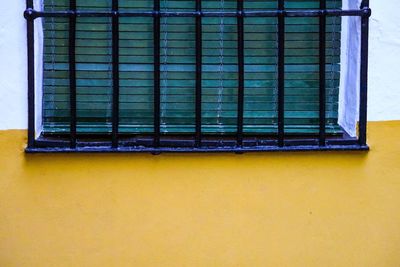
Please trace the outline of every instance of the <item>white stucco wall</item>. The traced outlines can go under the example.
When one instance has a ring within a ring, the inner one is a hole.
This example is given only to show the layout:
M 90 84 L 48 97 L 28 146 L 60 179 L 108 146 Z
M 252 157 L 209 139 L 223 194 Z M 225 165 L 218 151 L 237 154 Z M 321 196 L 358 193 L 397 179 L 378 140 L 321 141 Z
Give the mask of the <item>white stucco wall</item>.
M 13 1 L 3 1 L 0 7 L 0 12 L 3 16 L 0 16 L 0 129 L 23 129 L 27 127 L 27 92 L 26 48 L 26 30 L 25 21 L 22 15 L 25 7 L 25 1 L 21 0 L 15 0 Z
M 395 14 L 400 8 L 400 0 L 370 0 L 373 13 L 371 20 L 370 45 L 369 97 L 369 111 L 368 116 L 369 120 L 400 120 L 400 70 L 398 66 L 400 59 L 400 16 Z M 25 129 L 27 125 L 27 110 L 26 51 L 26 30 L 25 21 L 22 15 L 25 8 L 25 0 L 15 0 L 11 1 L 4 1 L 0 7 L 0 21 L 0 129 Z
M 371 21 L 369 78 L 369 120 L 396 120 L 400 119 L 400 68 L 399 64 L 400 60 L 400 16 L 398 12 L 400 9 L 400 0 L 370 0 L 373 15 Z

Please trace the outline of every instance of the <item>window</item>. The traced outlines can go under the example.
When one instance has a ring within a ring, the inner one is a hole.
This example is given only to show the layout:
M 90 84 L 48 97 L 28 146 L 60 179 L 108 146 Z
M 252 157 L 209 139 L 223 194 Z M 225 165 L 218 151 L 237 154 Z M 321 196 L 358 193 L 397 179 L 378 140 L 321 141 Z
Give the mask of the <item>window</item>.
M 28 151 L 148 151 L 156 153 L 164 151 L 234 151 L 239 152 L 265 150 L 330 149 L 366 149 L 365 136 L 367 41 L 369 9 L 366 0 L 360 10 L 341 10 L 341 0 L 273 1 L 241 0 L 178 0 L 100 0 L 96 1 L 78 0 L 44 0 L 44 11 L 35 10 L 30 0 L 25 15 L 28 21 L 28 30 L 30 118 Z M 359 138 L 350 138 L 338 123 L 338 108 L 341 42 L 341 20 L 342 16 L 358 16 L 363 18 L 362 80 Z M 43 45 L 42 128 L 39 138 L 35 138 L 34 22 L 40 18 L 43 22 Z

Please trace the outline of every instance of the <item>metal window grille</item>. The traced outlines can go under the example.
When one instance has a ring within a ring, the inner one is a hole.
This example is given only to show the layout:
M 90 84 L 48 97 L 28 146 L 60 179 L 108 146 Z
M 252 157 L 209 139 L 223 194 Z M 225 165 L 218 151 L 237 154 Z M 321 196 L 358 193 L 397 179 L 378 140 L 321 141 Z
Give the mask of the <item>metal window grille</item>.
M 297 151 L 320 150 L 369 150 L 366 142 L 367 106 L 368 39 L 370 10 L 368 0 L 363 0 L 360 9 L 351 10 L 327 9 L 326 0 L 321 0 L 319 9 L 289 10 L 285 8 L 285 0 L 277 0 L 277 10 L 244 10 L 244 0 L 236 0 L 237 6 L 235 11 L 203 11 L 201 0 L 195 0 L 195 11 L 172 11 L 160 9 L 160 0 L 154 0 L 152 11 L 123 11 L 119 9 L 119 0 L 112 0 L 112 7 L 110 11 L 85 11 L 77 9 L 76 0 L 70 0 L 68 11 L 40 11 L 34 9 L 33 0 L 27 0 L 27 8 L 24 14 L 27 21 L 28 77 L 28 145 L 26 151 L 31 153 L 40 152 L 149 152 L 155 154 L 163 152 L 234 152 L 238 153 L 260 151 Z M 77 64 L 75 60 L 76 50 L 76 27 L 77 19 L 86 17 L 111 18 L 112 46 L 112 133 L 102 138 L 80 137 L 77 131 Z M 342 17 L 344 16 L 355 16 L 361 18 L 361 70 L 359 134 L 357 138 L 352 138 L 346 135 L 334 136 L 327 134 L 326 123 L 326 30 L 328 17 Z M 35 58 L 34 21 L 39 18 L 66 18 L 69 22 L 69 38 L 68 47 L 70 124 L 68 134 L 57 138 L 35 137 Z M 310 17 L 319 18 L 319 123 L 318 134 L 313 136 L 292 136 L 285 133 L 285 43 L 285 19 L 295 17 Z M 204 18 L 236 18 L 237 48 L 237 106 L 236 129 L 234 135 L 205 135 L 202 131 L 202 96 L 203 54 L 202 39 Z M 124 135 L 119 132 L 120 86 L 119 42 L 120 38 L 120 19 L 125 17 L 153 18 L 153 73 L 154 77 L 153 92 L 154 109 L 153 133 L 145 135 Z M 161 68 L 163 61 L 161 44 L 162 38 L 161 27 L 165 18 L 193 17 L 195 21 L 195 117 L 194 121 L 195 133 L 188 135 L 173 135 L 163 134 L 161 130 L 162 74 Z M 245 18 L 277 18 L 277 96 L 276 100 L 277 112 L 277 134 L 262 134 L 249 136 L 244 132 L 245 56 Z

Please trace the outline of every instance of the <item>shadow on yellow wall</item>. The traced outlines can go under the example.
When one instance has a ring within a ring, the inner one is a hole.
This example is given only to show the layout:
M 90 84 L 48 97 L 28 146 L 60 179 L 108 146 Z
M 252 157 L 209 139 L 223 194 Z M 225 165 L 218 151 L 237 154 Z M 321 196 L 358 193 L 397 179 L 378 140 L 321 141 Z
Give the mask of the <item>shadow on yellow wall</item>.
M 400 266 L 400 149 L 400 122 L 370 123 L 370 138 L 371 152 L 270 153 L 237 155 L 231 154 L 164 154 L 159 156 L 128 154 L 62 154 L 24 155 L 25 131 L 0 131 L 0 260 L 0 266 L 240 266 Z

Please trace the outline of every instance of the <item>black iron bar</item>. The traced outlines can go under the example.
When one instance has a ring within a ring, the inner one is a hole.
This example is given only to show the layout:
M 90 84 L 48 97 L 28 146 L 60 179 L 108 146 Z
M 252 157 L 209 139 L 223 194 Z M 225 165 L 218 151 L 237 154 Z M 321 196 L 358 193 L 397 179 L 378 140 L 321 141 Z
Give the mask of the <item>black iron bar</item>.
M 360 8 L 364 11 L 364 15 L 361 19 L 361 56 L 360 79 L 360 92 L 359 131 L 359 142 L 360 146 L 366 146 L 367 136 L 367 102 L 368 94 L 367 96 L 368 82 L 368 61 L 369 39 L 369 18 L 371 13 L 369 7 L 369 0 L 363 0 Z
M 196 86 L 195 91 L 196 89 L 195 106 L 195 118 L 196 122 L 195 129 L 195 147 L 201 147 L 202 135 L 202 17 L 200 16 L 202 8 L 201 0 L 196 0 L 196 11 L 199 15 L 196 18 Z
M 171 12 L 165 11 L 161 12 L 153 11 L 119 11 L 118 13 L 119 17 L 194 17 L 198 16 L 205 17 L 236 17 L 238 16 L 237 12 L 232 12 L 228 11 L 224 12 L 202 11 L 201 13 L 195 12 Z M 283 13 L 285 17 L 319 17 L 323 12 L 328 16 L 363 16 L 363 11 L 358 9 L 354 10 L 348 10 L 330 9 L 324 10 L 317 9 L 313 10 L 287 10 Z M 81 11 L 57 11 L 51 12 L 37 11 L 29 8 L 25 13 L 32 13 L 31 15 L 34 19 L 41 17 L 68 17 L 74 14 L 78 17 L 112 17 L 114 12 L 103 12 Z M 277 10 L 264 10 L 260 11 L 243 11 L 243 17 L 276 17 L 281 16 L 281 11 Z
M 192 141 L 190 138 L 182 139 L 182 136 L 169 136 L 169 138 L 163 140 L 164 147 L 170 148 L 170 149 L 174 148 L 178 149 L 182 147 L 189 148 L 193 148 Z M 49 146 L 58 147 L 68 147 L 70 141 L 63 139 L 54 139 L 41 136 L 36 142 L 36 146 L 44 148 Z M 295 139 L 286 139 L 285 145 L 289 147 L 294 146 L 319 146 L 319 138 L 313 138 L 299 137 Z M 245 139 L 244 138 L 244 143 L 255 148 L 257 147 L 276 146 L 276 142 L 272 139 L 260 137 L 256 139 L 250 137 Z M 120 140 L 120 147 L 134 147 L 151 145 L 152 139 L 144 136 L 136 138 L 133 140 Z M 236 148 L 236 140 L 231 139 L 225 140 L 218 139 L 207 139 L 203 140 L 204 147 L 217 147 L 219 146 Z M 358 138 L 354 138 L 347 136 L 344 137 L 328 138 L 326 144 L 330 146 L 347 145 L 358 145 Z M 102 141 L 94 141 L 86 140 L 79 143 L 84 147 L 110 147 L 111 142 L 106 140 Z
M 120 93 L 119 70 L 119 17 L 118 13 L 119 5 L 118 0 L 112 0 L 112 8 L 113 14 L 112 21 L 112 68 L 113 86 L 112 109 L 112 148 L 118 148 L 119 122 L 119 97 Z
M 326 18 L 325 14 L 321 14 L 319 18 L 319 146 L 325 146 L 326 140 Z M 326 0 L 320 0 L 320 9 L 325 11 L 326 7 Z
M 71 148 L 75 148 L 77 141 L 77 98 L 76 83 L 77 85 L 76 76 L 76 16 L 73 12 L 69 18 L 69 73 L 70 95 L 70 144 Z M 76 11 L 76 0 L 70 0 L 70 10 Z
M 242 148 L 243 144 L 243 134 L 244 112 L 244 28 L 243 5 L 243 0 L 237 0 L 237 11 L 238 15 L 237 20 L 237 31 L 238 37 L 237 41 L 238 61 L 238 93 L 237 114 L 237 146 Z
M 28 148 L 33 148 L 35 145 L 35 61 L 34 56 L 35 58 L 34 45 L 34 19 L 26 14 L 25 16 L 27 20 L 27 50 L 28 72 L 28 131 Z M 27 0 L 27 8 L 33 9 L 33 0 Z
M 280 147 L 274 146 L 264 146 L 240 148 L 236 147 L 206 147 L 202 148 L 174 147 L 159 147 L 161 148 L 143 147 L 122 146 L 117 150 L 112 150 L 106 147 L 80 147 L 73 149 L 58 147 L 43 148 L 39 147 L 29 149 L 25 149 L 27 153 L 113 153 L 117 152 L 122 153 L 150 153 L 154 154 L 167 153 L 216 153 L 227 152 L 240 153 L 263 152 L 265 151 L 270 152 L 295 152 L 318 151 L 367 151 L 369 147 L 363 146 L 360 147 L 358 144 L 348 144 L 344 145 L 340 144 L 333 144 L 322 147 L 318 145 L 301 145 Z
M 154 136 L 153 145 L 156 149 L 160 144 L 160 108 L 161 104 L 160 93 L 160 16 L 156 15 L 153 19 L 153 35 L 154 43 L 153 41 L 154 49 L 154 107 Z M 160 0 L 154 0 L 154 6 L 153 6 L 155 14 L 159 14 L 160 10 Z
M 278 86 L 278 146 L 283 148 L 284 144 L 284 115 L 285 117 L 284 111 L 285 107 L 284 107 L 285 73 L 285 9 L 285 0 L 279 0 L 278 3 L 279 16 L 278 17 L 278 82 L 277 80 Z
M 27 20 L 28 62 L 28 147 L 26 151 L 31 153 L 52 152 L 149 152 L 155 154 L 163 152 L 234 152 L 238 153 L 262 151 L 302 151 L 351 150 L 369 150 L 366 144 L 367 104 L 368 47 L 368 39 L 369 17 L 371 13 L 368 0 L 363 0 L 360 10 L 340 10 L 326 9 L 326 0 L 321 0 L 319 9 L 303 10 L 285 10 L 284 0 L 278 0 L 278 10 L 243 11 L 243 0 L 237 0 L 237 10 L 233 12 L 203 12 L 201 6 L 201 0 L 196 0 L 196 12 L 160 12 L 160 0 L 154 0 L 154 6 L 153 11 L 119 11 L 118 6 L 118 0 L 112 0 L 112 9 L 108 12 L 76 11 L 76 0 L 70 0 L 70 11 L 45 12 L 34 10 L 33 0 L 27 0 L 27 8 L 24 14 Z M 112 139 L 104 142 L 98 141 L 81 141 L 77 147 L 76 66 L 76 29 L 77 17 L 112 17 L 113 106 Z M 161 140 L 160 121 L 160 17 L 196 17 L 196 132 L 195 141 L 191 138 L 182 140 L 175 136 L 170 140 L 165 138 Z M 202 135 L 201 107 L 202 89 L 202 17 L 222 17 L 237 17 L 238 43 L 238 129 L 236 137 L 232 136 L 222 140 L 210 140 Z M 119 17 L 153 17 L 154 31 L 154 134 L 146 137 L 145 145 L 137 146 L 144 140 L 127 141 L 118 136 L 119 113 Z M 320 96 L 320 132 L 318 137 L 304 139 L 285 136 L 284 124 L 285 54 L 285 17 L 319 17 L 320 21 Z M 362 16 L 361 37 L 361 58 L 360 113 L 359 138 L 340 137 L 336 139 L 331 137 L 327 138 L 325 130 L 326 62 L 325 54 L 326 46 L 326 16 Z M 71 112 L 70 133 L 65 135 L 65 139 L 46 139 L 42 137 L 35 139 L 35 86 L 34 37 L 34 20 L 41 17 L 69 17 L 69 34 L 70 106 Z M 278 142 L 272 138 L 243 138 L 244 82 L 244 17 L 277 17 L 278 23 Z

